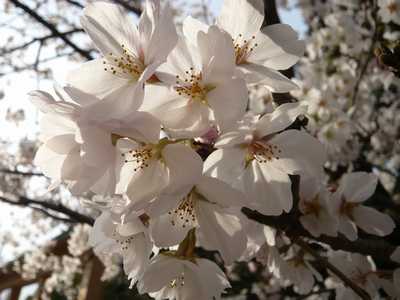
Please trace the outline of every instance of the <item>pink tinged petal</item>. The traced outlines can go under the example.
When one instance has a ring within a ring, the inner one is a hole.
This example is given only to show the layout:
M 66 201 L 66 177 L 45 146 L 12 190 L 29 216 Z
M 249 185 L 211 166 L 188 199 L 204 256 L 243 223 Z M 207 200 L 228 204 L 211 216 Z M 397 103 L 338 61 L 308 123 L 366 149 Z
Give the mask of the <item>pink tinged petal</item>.
M 104 120 L 115 118 L 122 118 L 134 112 L 139 108 L 143 101 L 144 93 L 143 82 L 130 82 L 115 90 L 109 94 L 102 100 L 89 107 L 86 111 L 86 113 L 91 119 Z
M 156 246 L 159 247 L 168 247 L 176 245 L 180 243 L 186 236 L 188 231 L 193 228 L 192 224 L 186 224 L 184 220 L 182 220 L 178 217 L 176 217 L 172 214 L 165 214 L 163 215 L 151 220 L 150 227 L 150 232 Z
M 321 174 L 323 166 L 326 161 L 326 152 L 324 146 L 316 139 L 304 131 L 294 130 L 288 130 L 274 136 L 267 142 L 276 146 L 282 151 L 278 155 L 279 159 L 273 159 L 267 163 L 273 166 L 273 167 L 289 174 L 301 174 L 318 177 Z
M 152 11 L 154 22 L 154 26 L 149 40 L 147 46 L 144 50 L 145 58 L 144 63 L 148 65 L 155 62 L 164 62 L 169 54 L 177 43 L 178 37 L 172 15 L 171 9 L 167 6 L 160 11 L 159 4 L 153 4 L 152 7 L 153 7 Z
M 239 179 L 243 174 L 245 170 L 245 161 L 247 150 L 242 148 L 228 148 L 226 149 L 219 149 L 215 151 L 208 157 L 204 163 L 204 173 L 209 176 L 214 177 L 227 183 L 233 187 Z
M 64 162 L 66 158 L 66 155 L 60 154 L 53 151 L 45 145 L 42 145 L 36 153 L 34 161 L 35 165 L 39 166 L 42 172 L 48 177 L 56 179 L 62 179 L 62 167 Z
M 104 70 L 105 67 L 103 63 L 103 59 L 95 59 L 82 64 L 79 68 L 78 68 L 69 72 L 66 79 L 68 84 L 84 92 L 103 98 L 108 94 L 116 89 L 120 89 L 123 85 L 127 84 L 128 78 L 124 78 L 117 76 L 113 74 L 109 71 Z M 79 97 L 73 100 L 83 106 L 85 106 L 96 101 L 88 99 Z
M 61 101 L 56 101 L 49 93 L 42 91 L 33 91 L 28 94 L 30 100 L 41 112 L 46 113 L 50 113 L 64 115 L 64 117 L 71 117 L 79 110 L 78 106 L 72 103 L 67 102 L 63 100 Z
M 279 215 L 283 213 L 283 211 L 288 212 L 291 210 L 293 201 L 292 199 L 291 182 L 288 175 L 275 168 L 271 167 L 268 163 L 264 164 L 260 164 L 253 160 L 247 168 L 244 177 L 245 192 L 253 208 L 266 215 Z
M 246 63 L 239 66 L 239 72 L 238 76 L 243 77 L 248 84 L 258 84 L 267 87 L 270 91 L 278 93 L 283 93 L 298 89 L 299 87 L 292 81 L 288 78 L 277 71 L 270 68 L 252 63 Z
M 116 148 L 112 145 L 111 134 L 95 126 L 83 126 L 80 128 L 80 132 L 83 142 L 81 147 L 82 151 L 82 159 L 86 164 L 94 167 L 98 167 L 105 164 L 110 164 L 115 162 L 115 156 Z
M 125 273 L 128 275 L 128 279 L 132 280 L 132 284 L 136 283 L 136 282 L 141 276 L 145 271 L 150 261 L 150 256 L 152 252 L 152 244 L 147 236 L 143 233 L 135 235 L 135 236 L 122 252 L 123 258 L 123 265 Z
M 181 202 L 183 198 L 189 194 L 190 190 L 191 189 L 186 189 L 180 194 L 168 194 L 164 192 L 159 194 L 145 209 L 146 214 L 151 218 L 157 218 L 177 208 L 178 206 Z
M 244 80 L 237 78 L 236 79 L 228 80 L 218 86 L 207 94 L 207 100 L 212 110 L 217 123 L 221 131 L 226 131 L 236 123 L 245 113 L 248 100 L 248 92 Z
M 95 193 L 101 195 L 108 195 L 110 196 L 115 194 L 116 185 L 117 179 L 116 172 L 113 164 L 109 164 L 98 168 L 96 172 L 98 179 L 91 187 L 90 190 Z
M 255 135 L 259 137 L 263 137 L 283 130 L 290 126 L 296 119 L 300 114 L 305 114 L 307 110 L 305 106 L 298 103 L 285 103 L 276 108 L 272 113 L 266 114 L 260 118 L 256 125 Z
M 118 173 L 118 177 L 116 191 L 117 194 L 121 194 L 125 193 L 128 186 L 132 178 L 135 174 L 134 169 L 137 165 L 133 162 L 125 162 L 125 154 L 132 150 L 137 150 L 140 146 L 139 144 L 129 139 L 118 139 L 116 146 L 117 149 L 116 154 L 117 155 L 116 162 L 116 168 Z
M 194 150 L 187 146 L 182 144 L 170 144 L 165 147 L 162 152 L 162 156 L 169 173 L 169 182 L 165 193 L 171 194 L 176 193 L 181 193 L 182 189 L 190 188 L 199 181 L 202 175 L 203 163 L 201 158 Z
M 345 235 L 345 237 L 351 241 L 355 241 L 358 237 L 358 233 L 356 224 L 351 221 L 348 217 L 342 216 L 341 216 L 339 220 L 339 226 L 338 228 L 339 232 Z
M 196 191 L 202 195 L 206 199 L 210 202 L 215 204 L 221 207 L 229 208 L 230 207 L 242 207 L 246 205 L 245 197 L 243 193 L 231 187 L 231 186 L 224 182 L 215 178 L 203 176 L 199 182 L 196 186 Z
M 70 150 L 68 154 L 65 158 L 64 162 L 61 168 L 61 172 L 63 180 L 76 180 L 79 173 L 82 167 L 82 162 L 80 154 L 80 147 L 78 146 L 73 149 Z
M 199 48 L 202 64 L 202 69 L 203 83 L 211 85 L 217 85 L 223 83 L 227 80 L 231 79 L 234 74 L 235 66 L 236 68 L 235 59 L 235 54 L 231 36 L 227 33 L 223 31 L 216 26 L 210 26 L 207 33 L 199 32 L 197 38 L 198 50 Z
M 133 218 L 132 218 L 121 224 L 118 224 L 116 228 L 117 233 L 121 235 L 126 237 L 138 234 L 146 231 L 147 230 L 140 219 L 137 217 Z
M 353 209 L 352 214 L 354 221 L 357 225 L 360 228 L 367 233 L 379 236 L 385 236 L 390 234 L 395 228 L 395 224 L 391 217 L 372 208 L 360 205 Z
M 208 131 L 209 127 L 210 111 L 207 106 L 197 101 L 192 101 L 165 87 L 153 85 L 154 86 L 146 87 L 146 94 L 145 101 L 140 110 L 149 112 L 159 119 L 166 128 L 166 131 L 171 133 L 175 137 L 191 137 L 200 136 Z
M 125 118 L 121 120 L 112 120 L 103 124 L 103 126 L 108 127 L 111 132 L 118 135 L 131 138 L 136 141 L 156 144 L 160 138 L 161 125 L 160 121 L 147 112 L 133 112 Z M 128 151 L 131 149 L 127 149 Z
M 264 19 L 264 8 L 262 0 L 224 0 L 222 6 L 220 14 L 217 20 L 217 24 L 223 29 L 232 35 L 233 38 L 237 38 L 239 34 L 242 34 L 245 38 L 249 38 L 260 30 Z M 238 19 L 237 12 L 240 12 L 240 19 Z
M 400 246 L 398 246 L 393 252 L 390 257 L 391 260 L 395 262 L 400 263 Z
M 125 11 L 120 6 L 104 1 L 97 1 L 88 4 L 84 10 L 84 15 L 81 19 L 82 26 L 89 35 L 96 46 L 105 56 L 112 52 L 115 55 L 122 54 L 122 49 L 121 45 L 124 44 L 129 49 L 137 54 L 139 53 L 138 48 L 140 45 L 140 41 L 138 38 L 138 33 L 136 27 Z
M 132 170 L 134 174 L 127 188 L 126 193 L 128 197 L 134 204 L 143 203 L 147 203 L 159 194 L 161 190 L 165 188 L 168 182 L 168 172 L 164 164 L 158 160 L 152 159 L 148 161 L 148 166 L 142 169 L 136 171 Z
M 363 172 L 355 172 L 353 173 L 347 174 L 342 177 L 338 191 L 344 195 L 346 201 L 351 202 L 359 203 L 364 201 L 371 197 L 375 191 L 377 185 L 378 179 L 374 174 Z
M 184 268 L 182 263 L 177 259 L 173 258 L 160 254 L 151 262 L 142 277 L 139 281 L 137 286 L 138 290 L 141 294 L 146 293 L 156 292 L 160 290 L 164 287 L 169 285 L 171 280 L 173 280 L 183 273 Z
M 213 296 L 219 298 L 221 293 L 227 288 L 231 287 L 231 286 L 225 275 L 222 270 L 218 266 L 218 265 L 211 261 L 207 259 L 202 259 L 198 258 L 196 262 L 200 271 L 198 272 L 201 278 L 201 282 L 205 282 L 205 286 L 208 291 L 213 292 Z M 215 274 L 216 278 L 213 276 L 209 276 L 209 274 Z
M 80 147 L 78 146 L 80 145 L 75 142 L 75 136 L 72 134 L 65 134 L 61 135 L 58 135 L 51 138 L 47 140 L 45 144 L 48 148 L 56 153 L 65 155 L 69 153 L 73 148 Z
M 54 138 L 54 136 L 70 134 L 74 136 L 77 130 L 77 126 L 74 122 L 67 118 L 54 114 L 47 114 L 42 117 L 40 124 L 40 132 L 41 130 L 40 139 L 41 141 L 45 142 L 50 139 Z
M 48 113 L 53 112 L 53 109 L 51 109 L 52 105 L 53 105 L 57 103 L 51 94 L 48 93 L 43 91 L 37 90 L 38 91 L 33 91 L 28 94 L 30 100 L 40 111 L 44 113 Z
M 240 222 L 236 216 L 222 212 L 224 211 L 217 212 L 215 204 L 211 204 L 201 200 L 198 204 L 198 219 L 201 245 L 210 250 L 218 250 L 227 265 L 232 264 L 235 260 L 239 258 L 246 248 L 247 239 Z
M 160 66 L 158 70 L 157 77 L 163 82 L 173 85 L 176 83 L 176 75 L 178 75 L 182 78 L 186 78 L 186 71 L 190 71 L 190 68 L 194 67 L 193 68 L 198 71 L 200 64 L 199 57 L 195 57 L 195 52 L 193 52 L 193 46 L 187 44 L 187 41 L 183 38 L 179 38 L 176 46 L 168 56 L 166 62 Z
M 182 26 L 183 33 L 185 37 L 188 41 L 189 42 L 195 45 L 197 44 L 198 33 L 201 32 L 206 33 L 208 30 L 210 26 L 206 24 L 205 24 L 198 20 L 190 16 L 187 16 L 184 20 Z
M 253 63 L 260 64 L 266 67 L 276 70 L 284 70 L 289 68 L 292 66 L 303 56 L 305 48 L 305 42 L 301 40 L 298 40 L 298 35 L 289 25 L 283 24 L 275 24 L 263 28 L 260 33 L 256 35 L 257 46 L 249 57 L 248 61 Z
M 216 142 L 214 146 L 217 148 L 227 148 L 248 144 L 253 140 L 253 131 L 251 130 L 236 130 L 234 131 L 230 131 L 221 135 Z
M 309 202 L 313 200 L 317 195 L 319 192 L 321 188 L 321 184 L 319 183 L 319 179 L 318 179 L 314 177 L 304 177 L 304 176 L 300 178 L 300 200 L 303 201 Z

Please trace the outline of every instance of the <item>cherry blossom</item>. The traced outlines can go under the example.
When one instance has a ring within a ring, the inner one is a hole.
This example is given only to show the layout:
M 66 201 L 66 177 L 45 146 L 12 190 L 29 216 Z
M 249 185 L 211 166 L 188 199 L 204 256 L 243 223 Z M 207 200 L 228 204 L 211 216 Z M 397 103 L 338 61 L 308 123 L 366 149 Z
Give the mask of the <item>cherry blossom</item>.
M 198 259 L 190 260 L 172 255 L 167 253 L 156 256 L 152 261 L 150 265 L 138 284 L 138 289 L 140 293 L 148 293 L 157 300 L 166 299 L 176 300 L 193 299 L 203 299 L 208 300 L 217 299 L 221 299 L 221 293 L 230 286 L 224 274 L 215 263 L 205 259 Z
M 362 172 L 355 172 L 343 176 L 338 189 L 333 196 L 335 214 L 339 215 L 339 232 L 343 233 L 349 240 L 357 240 L 357 227 L 368 233 L 380 236 L 385 236 L 391 233 L 395 226 L 393 220 L 387 215 L 374 209 L 374 208 L 362 205 L 362 203 L 372 196 L 375 191 L 377 183 L 377 178 L 375 175 Z
M 288 174 L 313 174 L 317 176 L 322 172 L 322 166 L 325 161 L 324 147 L 314 138 L 301 130 L 289 130 L 279 133 L 290 125 L 301 114 L 305 112 L 303 107 L 293 103 L 280 106 L 274 111 L 261 117 L 248 114 L 243 121 L 239 122 L 235 131 L 227 132 L 221 136 L 215 145 L 219 149 L 211 154 L 205 163 L 207 173 L 239 188 L 244 192 L 251 206 L 261 212 L 268 215 L 279 215 L 284 211 L 289 212 L 292 207 L 291 181 Z M 269 199 L 264 197 L 269 194 Z
M 181 38 L 175 48 L 168 57 L 166 62 L 158 69 L 157 76 L 161 81 L 161 83 L 146 86 L 144 105 L 140 109 L 151 113 L 160 119 L 168 133 L 176 137 L 194 137 L 203 135 L 211 128 L 213 123 L 218 126 L 220 130 L 225 130 L 244 114 L 247 104 L 247 89 L 244 80 L 234 77 L 235 64 L 233 47 L 230 36 L 215 26 L 211 26 L 206 33 L 200 31 L 195 37 L 198 43 L 197 47 L 192 47 L 185 38 Z M 231 106 L 229 110 L 225 109 L 227 105 Z

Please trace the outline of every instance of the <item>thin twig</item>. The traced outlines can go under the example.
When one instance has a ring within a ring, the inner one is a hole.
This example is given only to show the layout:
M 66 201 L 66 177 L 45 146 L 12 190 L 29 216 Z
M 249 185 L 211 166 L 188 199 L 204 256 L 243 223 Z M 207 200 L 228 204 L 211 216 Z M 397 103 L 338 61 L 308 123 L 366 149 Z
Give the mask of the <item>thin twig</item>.
M 20 206 L 24 206 L 29 207 L 35 209 L 38 207 L 42 210 L 50 210 L 54 212 L 61 213 L 68 217 L 76 222 L 90 224 L 88 225 L 93 225 L 94 221 L 91 217 L 84 215 L 69 208 L 61 204 L 58 204 L 42 201 L 31 199 L 24 196 L 18 196 L 17 200 L 15 201 L 5 197 L 0 196 L 0 201 L 13 205 Z
M 73 49 L 83 57 L 87 59 L 92 59 L 92 54 L 91 56 L 90 51 L 82 49 L 59 31 L 58 30 L 54 25 L 50 23 L 41 16 L 34 10 L 30 8 L 26 5 L 17 0 L 9 0 L 9 3 L 10 2 L 27 13 L 30 16 L 45 27 L 54 35 L 58 37 L 62 40 L 69 46 Z
M 368 293 L 361 288 L 332 264 L 325 258 L 323 257 L 317 252 L 309 246 L 309 244 L 300 238 L 294 238 L 293 242 L 299 246 L 305 251 L 307 252 L 315 258 L 320 263 L 327 269 L 330 271 L 340 279 L 344 282 L 343 283 L 353 290 L 357 295 L 361 297 L 361 299 L 367 300 L 371 300 L 371 298 Z

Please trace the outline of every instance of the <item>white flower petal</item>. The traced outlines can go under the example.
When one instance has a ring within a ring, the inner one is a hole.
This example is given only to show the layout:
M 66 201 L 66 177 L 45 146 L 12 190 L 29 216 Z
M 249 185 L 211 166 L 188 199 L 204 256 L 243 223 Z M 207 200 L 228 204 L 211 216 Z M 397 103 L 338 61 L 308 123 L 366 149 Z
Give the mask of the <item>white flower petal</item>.
M 68 84 L 85 92 L 91 94 L 95 95 L 101 98 L 113 91 L 121 87 L 127 83 L 127 79 L 114 75 L 109 71 L 105 71 L 104 68 L 103 59 L 99 58 L 83 63 L 80 67 L 69 72 L 66 79 Z M 82 106 L 89 104 L 88 101 L 82 102 L 86 99 L 78 98 L 73 100 L 78 100 Z
M 187 146 L 182 144 L 170 144 L 165 147 L 162 152 L 162 156 L 169 171 L 169 184 L 167 190 L 164 192 L 169 194 L 174 193 L 179 193 L 181 189 L 185 189 L 191 187 L 199 181 L 202 175 L 203 163 L 201 158 L 194 150 Z
M 248 84 L 258 84 L 267 87 L 270 91 L 278 93 L 283 93 L 298 89 L 299 87 L 291 80 L 279 72 L 270 68 L 252 63 L 248 62 L 250 63 L 240 64 L 239 69 L 242 73 L 237 75 L 244 77 Z
M 226 149 L 219 149 L 215 151 L 208 157 L 204 163 L 204 173 L 209 176 L 217 178 L 233 186 L 235 185 L 239 178 L 244 172 L 245 168 L 246 149 L 240 148 L 228 148 Z
M 238 37 L 241 33 L 245 38 L 249 38 L 260 30 L 262 24 L 264 19 L 264 14 L 263 16 L 264 8 L 262 0 L 224 0 L 222 6 L 221 10 L 220 15 L 217 20 L 217 24 L 222 28 L 232 35 L 234 39 Z M 240 12 L 240 19 L 238 19 L 237 13 Z
M 257 63 L 269 68 L 276 70 L 286 70 L 292 66 L 303 56 L 305 48 L 305 44 L 303 40 L 298 40 L 298 35 L 288 24 L 275 24 L 264 27 L 256 37 L 257 46 L 248 58 L 249 62 Z
M 352 214 L 354 221 L 357 225 L 360 228 L 364 231 L 371 234 L 381 236 L 385 236 L 389 234 L 393 231 L 396 226 L 394 222 L 391 217 L 372 208 L 360 205 L 353 209 Z
M 342 177 L 338 191 L 344 195 L 346 201 L 351 202 L 362 202 L 366 200 L 374 194 L 378 181 L 377 177 L 373 174 L 364 172 L 353 172 L 355 173 L 346 174 Z
M 321 174 L 323 166 L 326 161 L 326 154 L 324 146 L 316 139 L 304 131 L 294 130 L 288 130 L 278 134 L 268 141 L 271 145 L 275 145 L 282 151 L 278 155 L 280 159 L 273 159 L 268 163 L 280 170 L 289 174 L 304 174 L 318 177 Z
M 166 214 L 153 219 L 152 219 L 150 223 L 150 232 L 156 246 L 161 247 L 168 247 L 176 245 L 180 243 L 186 236 L 189 230 L 193 228 L 192 226 L 185 224 L 185 221 L 178 218 L 174 218 L 172 214 Z
M 260 118 L 256 125 L 256 130 L 255 134 L 259 137 L 263 137 L 283 130 L 290 126 L 296 119 L 300 115 L 306 113 L 306 107 L 298 103 L 285 103 L 276 108 L 272 113 L 266 114 Z
M 84 11 L 84 15 L 81 19 L 82 25 L 100 51 L 105 55 L 112 53 L 115 55 L 122 54 L 122 45 L 128 46 L 129 49 L 137 54 L 139 53 L 139 49 L 136 47 L 140 45 L 138 33 L 136 28 L 126 12 L 119 5 L 104 1 L 97 1 L 88 3 Z
M 198 205 L 198 221 L 201 235 L 199 238 L 201 245 L 210 250 L 218 250 L 223 258 L 226 264 L 229 265 L 239 258 L 246 248 L 247 239 L 240 222 L 236 216 L 222 212 L 217 212 L 215 204 L 211 204 L 201 200 Z
M 240 191 L 236 190 L 226 183 L 218 179 L 206 176 L 203 176 L 200 181 L 196 186 L 196 190 L 209 201 L 222 207 L 241 207 L 246 205 L 245 195 Z
M 288 175 L 270 166 L 269 163 L 261 164 L 253 160 L 247 168 L 243 178 L 244 178 L 245 193 L 251 203 L 251 207 L 266 215 L 279 215 L 283 213 L 283 211 L 289 212 L 292 207 L 292 201 L 291 182 Z
M 248 100 L 248 92 L 244 80 L 237 78 L 225 81 L 223 84 L 220 84 L 214 89 L 207 94 L 207 99 L 210 106 L 213 112 L 218 125 L 223 132 L 227 130 L 235 124 L 244 114 L 247 106 Z

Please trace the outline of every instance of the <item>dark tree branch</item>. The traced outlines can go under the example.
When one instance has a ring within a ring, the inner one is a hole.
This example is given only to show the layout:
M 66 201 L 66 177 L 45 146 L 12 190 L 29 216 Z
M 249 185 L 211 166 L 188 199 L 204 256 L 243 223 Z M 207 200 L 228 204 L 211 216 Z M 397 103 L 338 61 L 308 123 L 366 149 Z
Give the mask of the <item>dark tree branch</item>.
M 142 8 L 141 10 L 140 6 L 137 1 L 127 0 L 113 0 L 113 2 L 120 5 L 126 9 L 127 11 L 132 12 L 138 15 L 140 15 L 142 12 Z
M 5 197 L 0 196 L 0 201 L 13 205 L 30 207 L 30 208 L 38 210 L 42 212 L 47 211 L 46 214 L 53 217 L 54 215 L 47 210 L 49 210 L 56 213 L 60 213 L 64 215 L 69 217 L 70 222 L 76 221 L 74 222 L 84 223 L 88 224 L 92 226 L 94 224 L 94 220 L 90 217 L 82 214 L 71 209 L 61 204 L 50 203 L 48 202 L 31 199 L 24 196 L 18 196 L 18 200 L 14 201 Z M 69 219 L 62 218 L 62 220 L 67 220 Z
M 316 239 L 307 231 L 303 228 L 301 224 L 295 216 L 289 214 L 285 214 L 280 216 L 266 216 L 256 211 L 247 208 L 243 208 L 242 211 L 248 218 L 263 224 L 284 232 L 289 236 L 304 237 L 324 243 L 330 246 L 332 249 L 358 253 L 365 255 L 369 255 L 376 261 L 386 264 L 391 264 L 390 257 L 396 247 L 381 239 L 377 240 L 371 239 L 359 239 L 355 241 L 350 241 L 340 235 L 337 237 L 331 237 L 323 235 Z
M 40 177 L 44 176 L 44 174 L 36 172 L 24 172 L 16 170 L 4 169 L 0 169 L 0 173 L 8 174 L 12 175 L 23 176 L 29 177 L 34 176 L 40 176 Z
M 92 59 L 92 56 L 88 50 L 85 50 L 81 48 L 73 42 L 66 36 L 59 32 L 57 28 L 42 17 L 36 12 L 23 3 L 18 0 L 7 0 L 10 2 L 27 13 L 27 14 L 45 27 L 55 36 L 59 38 L 65 42 L 65 44 L 69 46 L 83 57 L 87 59 Z
M 28 42 L 22 44 L 11 48 L 8 48 L 0 49 L 0 55 L 10 54 L 11 53 L 20 50 L 22 50 L 31 45 L 38 42 L 42 43 L 49 39 L 56 38 L 60 37 L 59 36 L 52 34 L 41 37 L 35 38 L 34 38 Z M 80 32 L 83 32 L 83 29 L 74 29 L 72 30 L 60 33 L 60 35 L 65 36 Z
M 361 299 L 367 300 L 371 300 L 371 298 L 367 292 L 366 292 L 356 284 L 331 263 L 324 257 L 320 256 L 318 252 L 317 252 L 313 249 L 304 241 L 300 238 L 295 238 L 294 243 L 301 247 L 304 251 L 308 252 L 311 255 L 324 267 L 335 275 L 341 280 L 343 281 L 343 283 L 353 290 L 357 295 L 361 297 Z

